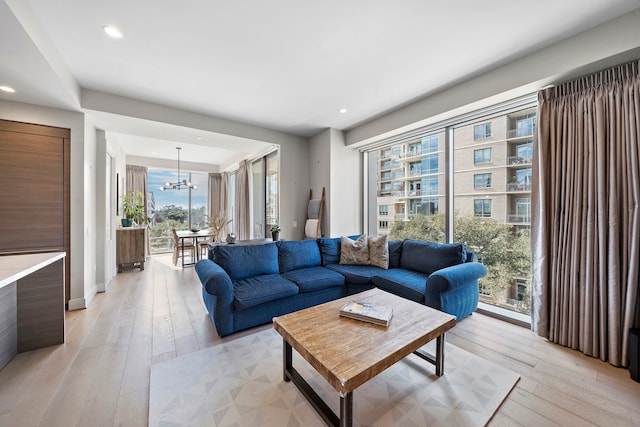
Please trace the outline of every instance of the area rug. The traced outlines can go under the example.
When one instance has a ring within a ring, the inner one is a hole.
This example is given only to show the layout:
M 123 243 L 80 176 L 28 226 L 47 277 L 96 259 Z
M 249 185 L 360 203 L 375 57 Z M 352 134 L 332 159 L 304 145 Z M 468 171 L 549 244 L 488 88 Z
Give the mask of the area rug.
M 180 426 L 320 426 L 326 425 L 292 383 L 283 381 L 282 339 L 273 329 L 269 329 L 151 366 L 149 425 L 155 427 Z M 486 424 L 520 378 L 513 372 L 447 343 L 445 349 L 445 375 L 436 377 L 434 366 L 413 355 L 397 363 L 354 391 L 354 426 L 481 426 Z M 293 365 L 335 412 L 339 414 L 339 397 L 337 392 L 309 365 L 294 351 Z M 433 353 L 434 342 L 424 348 Z

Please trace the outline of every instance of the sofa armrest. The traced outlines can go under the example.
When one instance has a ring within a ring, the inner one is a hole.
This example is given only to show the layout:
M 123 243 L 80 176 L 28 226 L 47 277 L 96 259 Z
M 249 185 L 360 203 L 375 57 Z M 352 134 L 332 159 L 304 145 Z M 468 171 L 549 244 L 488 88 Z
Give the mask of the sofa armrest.
M 487 269 L 483 264 L 476 262 L 467 262 L 438 270 L 430 275 L 427 280 L 425 295 L 425 304 L 429 306 L 456 316 L 459 320 L 475 311 L 477 307 L 479 295 L 478 280 L 487 274 Z
M 231 304 L 233 301 L 233 287 L 231 279 L 224 269 L 214 262 L 208 259 L 202 259 L 196 263 L 195 269 L 204 289 L 208 293 L 217 297 L 218 303 L 224 305 Z
M 475 282 L 487 274 L 487 268 L 482 264 L 478 262 L 469 262 L 444 268 L 436 271 L 429 276 L 427 280 L 427 293 L 431 291 L 438 294 L 447 291 L 456 289 L 458 287 L 464 286 L 470 282 Z

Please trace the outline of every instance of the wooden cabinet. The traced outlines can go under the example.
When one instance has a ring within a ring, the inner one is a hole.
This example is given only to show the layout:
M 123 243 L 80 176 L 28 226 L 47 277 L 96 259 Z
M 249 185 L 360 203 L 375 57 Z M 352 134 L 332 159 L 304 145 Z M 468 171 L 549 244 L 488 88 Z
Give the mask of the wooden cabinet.
M 117 229 L 116 236 L 116 256 L 118 271 L 120 274 L 125 266 L 138 267 L 144 271 L 145 255 L 145 239 L 146 227 L 124 227 Z
M 48 252 L 66 252 L 65 262 L 65 303 L 69 301 L 70 289 L 71 244 L 70 234 L 70 130 L 60 128 L 0 120 L 0 170 L 3 174 L 0 178 L 0 213 L 2 217 L 0 224 L 0 255 Z

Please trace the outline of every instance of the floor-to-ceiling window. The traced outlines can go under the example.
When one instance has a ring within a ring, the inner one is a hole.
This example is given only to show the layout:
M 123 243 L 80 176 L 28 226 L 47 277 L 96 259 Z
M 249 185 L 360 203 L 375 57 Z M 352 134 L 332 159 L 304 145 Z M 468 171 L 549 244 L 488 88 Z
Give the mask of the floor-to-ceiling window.
M 452 126 L 454 235 L 454 240 L 466 242 L 469 247 L 488 268 L 488 275 L 481 280 L 480 301 L 489 305 L 529 315 L 530 256 L 530 200 L 532 164 L 532 142 L 536 116 L 535 106 L 521 108 L 509 108 L 478 119 Z M 476 162 L 478 150 L 491 150 L 491 161 Z
M 253 179 L 252 186 L 252 204 L 253 238 L 264 238 L 270 236 L 270 227 L 279 223 L 279 159 L 278 152 L 275 151 L 252 162 L 252 173 Z
M 481 303 L 507 310 L 513 313 L 529 314 L 530 256 L 529 234 L 531 215 L 530 197 L 531 183 L 532 142 L 536 121 L 536 106 L 534 97 L 527 97 L 443 122 L 381 144 L 365 153 L 369 167 L 367 186 L 376 186 L 376 191 L 364 190 L 377 196 L 368 200 L 367 210 L 377 213 L 376 221 L 370 220 L 366 231 L 371 234 L 389 234 L 391 238 L 410 238 L 442 242 L 448 241 L 465 242 L 488 268 L 489 274 L 480 283 Z
M 187 173 L 186 178 L 196 186 L 192 188 L 169 189 L 164 191 L 159 190 L 165 183 L 175 181 L 175 172 L 149 169 L 147 173 L 148 179 L 148 214 L 151 220 L 149 228 L 150 242 L 150 253 L 164 253 L 173 251 L 173 239 L 171 230 L 201 229 L 206 227 L 206 220 L 208 201 L 208 176 L 204 173 Z

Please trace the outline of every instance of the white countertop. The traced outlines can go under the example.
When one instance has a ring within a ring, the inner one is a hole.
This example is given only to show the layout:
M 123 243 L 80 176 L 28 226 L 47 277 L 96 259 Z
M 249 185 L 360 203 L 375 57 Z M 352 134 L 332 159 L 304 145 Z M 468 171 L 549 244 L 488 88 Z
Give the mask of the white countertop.
M 12 283 L 42 268 L 47 266 L 60 259 L 66 256 L 66 252 L 48 252 L 44 253 L 11 255 L 0 256 L 0 288 Z

